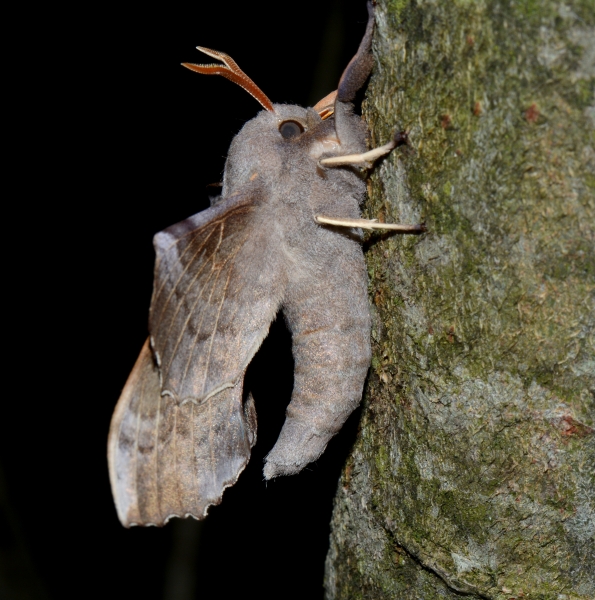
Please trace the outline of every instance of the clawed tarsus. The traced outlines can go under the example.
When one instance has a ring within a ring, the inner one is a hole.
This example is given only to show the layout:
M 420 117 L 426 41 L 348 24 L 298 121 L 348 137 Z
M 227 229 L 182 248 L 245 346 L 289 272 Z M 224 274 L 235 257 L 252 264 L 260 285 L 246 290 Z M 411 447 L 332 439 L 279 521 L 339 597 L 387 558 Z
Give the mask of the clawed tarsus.
M 325 158 L 320 160 L 319 164 L 325 167 L 350 166 L 361 166 L 365 168 L 371 168 L 376 160 L 389 153 L 398 146 L 406 144 L 408 140 L 408 133 L 399 131 L 395 135 L 391 141 L 384 145 L 360 154 L 354 154 Z

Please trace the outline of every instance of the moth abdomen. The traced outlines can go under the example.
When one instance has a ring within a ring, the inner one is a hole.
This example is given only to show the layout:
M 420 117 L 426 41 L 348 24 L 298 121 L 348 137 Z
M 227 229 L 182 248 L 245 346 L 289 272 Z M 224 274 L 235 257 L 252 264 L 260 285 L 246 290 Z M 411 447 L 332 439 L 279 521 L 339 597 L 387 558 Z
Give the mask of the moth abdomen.
M 322 277 L 311 277 L 289 285 L 283 311 L 292 336 L 294 363 L 294 387 L 285 422 L 277 443 L 267 457 L 264 472 L 266 479 L 296 473 L 321 455 L 329 441 L 339 430 L 360 401 L 371 357 L 370 340 L 370 318 L 367 291 L 367 277 L 362 253 L 355 242 L 338 235 L 336 243 L 342 250 L 332 269 Z

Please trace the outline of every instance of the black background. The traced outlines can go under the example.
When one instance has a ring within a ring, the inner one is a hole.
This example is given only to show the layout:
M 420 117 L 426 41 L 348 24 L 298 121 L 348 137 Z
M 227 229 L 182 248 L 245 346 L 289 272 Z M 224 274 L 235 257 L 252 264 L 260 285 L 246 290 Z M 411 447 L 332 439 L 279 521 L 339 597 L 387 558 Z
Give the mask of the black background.
M 206 185 L 220 180 L 231 137 L 261 108 L 246 92 L 223 78 L 199 76 L 179 66 L 181 62 L 211 62 L 193 47 L 200 45 L 228 52 L 273 101 L 311 105 L 335 88 L 341 72 L 357 48 L 367 21 L 365 1 L 305 1 L 297 3 L 245 2 L 85 5 L 84 12 L 47 13 L 48 27 L 42 40 L 27 39 L 34 49 L 27 73 L 27 92 L 13 91 L 16 102 L 26 98 L 27 125 L 12 155 L 20 168 L 10 200 L 20 215 L 9 222 L 14 238 L 7 251 L 6 293 L 16 304 L 5 317 L 5 330 L 18 326 L 19 333 L 6 360 L 0 462 L 0 597 L 9 599 L 130 598 L 184 600 L 194 598 L 320 598 L 333 497 L 343 462 L 356 434 L 358 414 L 354 415 L 318 462 L 297 476 L 264 483 L 261 467 L 280 430 L 293 385 L 290 337 L 279 318 L 248 371 L 247 384 L 255 396 L 259 418 L 258 442 L 246 471 L 204 522 L 174 520 L 164 529 L 124 529 L 117 520 L 110 493 L 106 461 L 106 441 L 112 410 L 145 338 L 152 281 L 152 234 L 208 206 Z

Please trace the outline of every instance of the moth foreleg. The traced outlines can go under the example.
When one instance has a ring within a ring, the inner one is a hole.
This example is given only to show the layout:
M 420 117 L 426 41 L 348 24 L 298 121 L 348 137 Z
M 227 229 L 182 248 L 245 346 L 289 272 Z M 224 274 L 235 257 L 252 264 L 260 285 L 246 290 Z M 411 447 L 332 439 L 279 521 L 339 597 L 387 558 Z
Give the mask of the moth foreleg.
M 366 168 L 371 168 L 376 160 L 388 154 L 394 149 L 399 146 L 407 143 L 408 137 L 407 132 L 397 132 L 391 141 L 386 144 L 363 153 L 344 155 L 320 159 L 319 164 L 325 167 L 350 166 L 360 166 Z
M 336 218 L 319 215 L 315 215 L 316 222 L 323 224 L 341 227 L 354 228 L 360 228 L 372 230 L 388 230 L 403 233 L 409 233 L 416 234 L 425 232 L 427 230 L 425 224 L 407 225 L 380 223 L 376 220 L 344 218 Z

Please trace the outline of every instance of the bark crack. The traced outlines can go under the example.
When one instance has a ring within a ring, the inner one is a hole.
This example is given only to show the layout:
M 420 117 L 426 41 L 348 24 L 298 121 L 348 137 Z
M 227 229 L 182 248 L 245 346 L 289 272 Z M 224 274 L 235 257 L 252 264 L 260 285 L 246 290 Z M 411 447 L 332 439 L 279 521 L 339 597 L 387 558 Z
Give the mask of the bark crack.
M 464 596 L 476 596 L 485 600 L 493 600 L 492 596 L 486 594 L 470 584 L 463 582 L 454 583 L 445 571 L 436 565 L 432 565 L 423 560 L 418 553 L 414 551 L 398 540 L 396 535 L 392 531 L 381 525 L 382 528 L 386 533 L 393 545 L 401 550 L 410 558 L 424 570 L 438 577 L 450 590 L 459 595 Z

